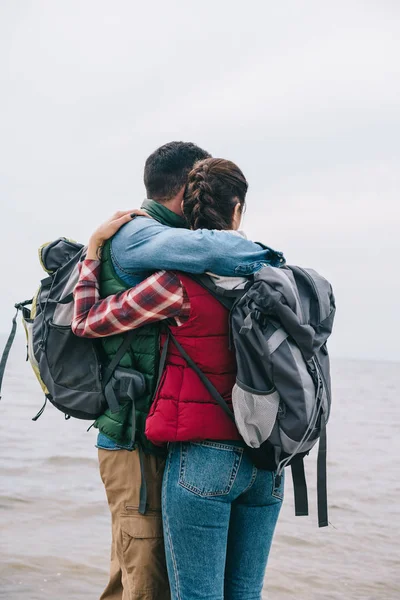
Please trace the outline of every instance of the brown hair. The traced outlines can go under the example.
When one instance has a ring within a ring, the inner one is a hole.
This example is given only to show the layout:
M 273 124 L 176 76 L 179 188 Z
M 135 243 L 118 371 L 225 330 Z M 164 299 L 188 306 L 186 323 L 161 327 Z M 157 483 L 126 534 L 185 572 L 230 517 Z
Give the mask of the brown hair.
M 242 172 L 233 162 L 218 158 L 207 158 L 196 163 L 194 167 L 189 174 L 183 202 L 183 213 L 191 228 L 196 229 L 202 228 L 224 230 L 231 229 L 234 209 L 238 202 L 243 211 L 248 184 Z
M 144 172 L 144 182 L 146 189 L 147 197 L 162 203 L 174 197 L 186 184 L 188 175 L 191 170 L 197 161 L 210 157 L 210 154 L 196 145 L 190 142 L 173 141 L 160 147 L 151 154 L 146 160 Z

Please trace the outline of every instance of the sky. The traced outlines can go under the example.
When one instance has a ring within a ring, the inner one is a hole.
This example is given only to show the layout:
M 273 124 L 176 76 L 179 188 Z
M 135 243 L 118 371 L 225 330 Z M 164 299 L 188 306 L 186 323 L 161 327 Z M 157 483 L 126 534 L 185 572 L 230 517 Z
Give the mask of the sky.
M 398 259 L 400 252 L 400 4 L 395 0 L 294 0 L 202 1 L 174 0 L 154 2 L 86 0 L 1 0 L 0 5 L 0 263 L 1 271 L 0 332 L 8 332 L 15 302 L 31 297 L 43 275 L 36 250 L 43 242 L 64 236 L 85 242 L 96 226 L 118 209 L 138 208 L 145 195 L 142 178 L 145 159 L 155 148 L 171 140 L 193 141 L 217 156 L 236 161 L 250 183 L 244 227 L 248 236 L 285 252 L 288 263 L 314 268 L 330 280 L 336 294 L 337 316 L 330 346 L 332 356 L 384 360 L 400 360 L 400 336 Z

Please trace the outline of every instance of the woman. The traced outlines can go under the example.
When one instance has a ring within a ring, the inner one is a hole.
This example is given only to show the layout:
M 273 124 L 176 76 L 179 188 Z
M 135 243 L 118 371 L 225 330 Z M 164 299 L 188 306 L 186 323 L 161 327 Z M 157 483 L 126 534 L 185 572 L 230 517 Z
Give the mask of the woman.
M 283 496 L 283 481 L 276 489 L 273 472 L 257 470 L 245 452 L 244 445 L 234 424 L 213 399 L 196 374 L 187 364 L 171 342 L 166 349 L 166 365 L 146 424 L 146 434 L 153 443 L 170 443 L 163 484 L 163 519 L 168 570 L 173 599 L 185 600 L 205 599 L 210 600 L 254 600 L 260 598 L 269 551 Z M 79 281 L 75 291 L 76 311 L 73 328 L 78 335 L 97 337 L 115 327 L 114 334 L 153 322 L 170 319 L 170 331 L 230 405 L 236 370 L 234 353 L 229 350 L 228 311 L 206 290 L 184 273 L 160 271 L 127 292 L 100 301 L 98 291 L 88 300 L 88 278 L 98 277 L 99 263 L 93 263 L 103 242 L 132 217 L 128 212 L 100 227 L 91 238 Z M 248 185 L 243 173 L 230 161 L 211 158 L 198 162 L 190 173 L 182 207 L 183 213 L 192 229 L 204 228 L 226 230 L 228 235 L 237 234 L 243 212 Z M 148 309 L 149 289 L 156 294 L 157 301 Z M 231 286 L 241 281 L 224 282 Z

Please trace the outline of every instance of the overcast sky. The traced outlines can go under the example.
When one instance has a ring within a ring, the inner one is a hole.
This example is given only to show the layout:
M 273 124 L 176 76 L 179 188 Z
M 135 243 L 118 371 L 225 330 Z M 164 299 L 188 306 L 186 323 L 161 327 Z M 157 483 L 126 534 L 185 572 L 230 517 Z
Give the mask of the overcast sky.
M 399 276 L 400 92 L 400 3 L 396 0 L 291 0 L 134 1 L 64 0 L 0 0 L 0 186 L 1 220 L 0 253 L 1 268 L 0 331 L 8 331 L 15 302 L 30 297 L 42 275 L 36 252 L 38 245 L 62 235 L 86 242 L 92 228 L 116 210 L 139 206 L 144 195 L 142 174 L 145 157 L 159 145 L 175 139 L 196 142 L 215 155 L 236 161 L 250 182 L 245 228 L 249 236 L 284 251 L 289 262 L 316 268 L 333 282 L 338 307 L 336 328 L 329 348 L 335 356 L 400 360 Z

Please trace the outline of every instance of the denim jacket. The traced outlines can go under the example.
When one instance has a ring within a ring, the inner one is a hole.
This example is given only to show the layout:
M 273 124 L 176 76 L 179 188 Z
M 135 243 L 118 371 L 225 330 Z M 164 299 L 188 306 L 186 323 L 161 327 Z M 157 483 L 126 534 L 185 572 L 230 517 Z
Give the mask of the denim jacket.
M 201 229 L 193 231 L 188 229 L 168 227 L 153 219 L 145 217 L 137 217 L 120 229 L 114 237 L 111 244 L 111 253 L 114 266 L 119 277 L 129 285 L 136 285 L 156 270 L 178 270 L 190 273 L 203 273 L 207 271 L 223 276 L 238 276 L 249 275 L 259 270 L 265 263 L 275 266 L 282 266 L 285 261 L 281 253 L 241 237 L 222 231 Z

